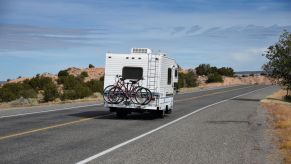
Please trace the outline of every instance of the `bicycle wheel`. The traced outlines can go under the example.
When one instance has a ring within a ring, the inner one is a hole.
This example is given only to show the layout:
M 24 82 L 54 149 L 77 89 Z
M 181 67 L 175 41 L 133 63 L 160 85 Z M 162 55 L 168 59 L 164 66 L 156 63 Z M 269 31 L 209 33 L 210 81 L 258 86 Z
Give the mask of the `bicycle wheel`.
M 135 104 L 139 104 L 136 100 L 136 96 L 137 90 L 138 90 L 143 87 L 139 86 L 137 86 L 135 87 L 131 90 L 129 95 L 130 97 L 131 102 Z
M 138 104 L 142 105 L 146 105 L 150 102 L 152 98 L 152 94 L 150 90 L 146 88 L 143 87 L 139 88 L 136 92 L 135 100 L 136 100 Z
M 123 90 L 119 87 L 115 86 L 111 88 L 108 93 L 108 99 L 110 103 L 118 104 L 123 101 L 125 97 L 124 96 Z
M 103 91 L 103 98 L 105 102 L 110 103 L 110 102 L 108 98 L 108 94 L 110 89 L 114 87 L 114 85 L 110 85 L 106 87 Z

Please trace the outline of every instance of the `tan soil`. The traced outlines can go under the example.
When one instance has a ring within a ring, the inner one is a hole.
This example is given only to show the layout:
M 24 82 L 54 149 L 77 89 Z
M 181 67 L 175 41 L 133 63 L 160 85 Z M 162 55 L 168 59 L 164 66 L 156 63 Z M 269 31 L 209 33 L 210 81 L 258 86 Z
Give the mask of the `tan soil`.
M 261 101 L 262 106 L 266 109 L 269 115 L 268 121 L 271 125 L 270 130 L 277 138 L 276 144 L 281 153 L 283 157 L 283 162 L 287 164 L 291 163 L 291 103 L 283 101 L 283 96 L 285 96 L 286 92 L 285 90 L 280 90 L 276 92 L 269 96 L 265 99 Z

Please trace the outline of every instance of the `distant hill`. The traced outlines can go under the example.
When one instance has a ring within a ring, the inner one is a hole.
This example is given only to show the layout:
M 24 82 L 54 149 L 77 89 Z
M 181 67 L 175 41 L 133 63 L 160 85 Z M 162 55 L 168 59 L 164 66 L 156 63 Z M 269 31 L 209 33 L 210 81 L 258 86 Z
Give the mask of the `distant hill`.
M 7 83 L 5 82 L 7 81 L 0 81 L 0 85 L 3 84 Z

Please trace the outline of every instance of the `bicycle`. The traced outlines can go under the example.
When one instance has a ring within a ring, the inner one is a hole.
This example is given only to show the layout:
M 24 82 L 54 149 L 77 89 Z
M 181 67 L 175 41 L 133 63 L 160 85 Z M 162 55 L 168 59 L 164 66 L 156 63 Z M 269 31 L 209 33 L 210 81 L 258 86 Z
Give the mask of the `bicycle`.
M 131 101 L 132 103 L 137 104 L 144 105 L 148 104 L 151 100 L 152 99 L 152 95 L 149 89 L 140 86 L 138 82 L 142 79 L 132 80 L 130 80 L 130 82 L 125 83 L 125 79 L 122 78 L 122 76 L 118 75 L 115 77 L 119 79 L 116 81 L 115 85 L 110 85 L 105 88 L 103 96 L 105 101 L 108 103 L 118 104 L 125 100 L 126 98 L 125 105 L 129 105 Z

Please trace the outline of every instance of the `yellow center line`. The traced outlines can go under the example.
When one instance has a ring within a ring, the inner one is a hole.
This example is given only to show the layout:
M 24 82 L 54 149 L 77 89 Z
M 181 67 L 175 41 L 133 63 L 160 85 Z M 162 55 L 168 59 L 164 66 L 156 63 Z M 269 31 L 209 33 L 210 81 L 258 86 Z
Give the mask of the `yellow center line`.
M 24 135 L 33 133 L 47 130 L 56 128 L 70 125 L 83 122 L 94 119 L 96 117 L 89 117 L 91 118 L 86 118 L 78 120 L 65 123 L 59 124 L 54 125 L 45 127 L 44 128 L 40 128 L 32 130 L 22 132 L 8 135 L 4 136 L 2 136 L 0 137 L 0 141 L 5 139 L 9 139 L 10 138 Z
M 52 129 L 66 126 L 83 122 L 91 120 L 100 116 L 96 116 L 96 117 L 85 118 L 74 121 L 58 124 L 45 127 L 31 130 L 26 131 L 12 134 L 8 135 L 0 136 L 0 141 L 3 140 L 11 138 L 25 135 L 34 133 L 48 130 Z M 251 86 L 247 86 L 249 87 L 245 87 L 223 91 L 211 93 L 199 96 L 192 97 L 184 99 L 178 100 L 174 101 L 176 102 L 179 102 L 184 101 L 196 99 L 212 95 L 224 93 L 233 91 L 243 89 L 253 87 Z M 104 115 L 100 117 L 108 116 L 106 115 Z M 108 114 L 108 115 L 112 115 L 113 114 Z

